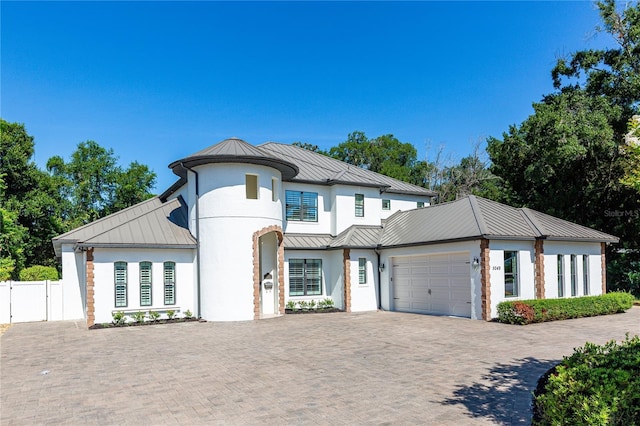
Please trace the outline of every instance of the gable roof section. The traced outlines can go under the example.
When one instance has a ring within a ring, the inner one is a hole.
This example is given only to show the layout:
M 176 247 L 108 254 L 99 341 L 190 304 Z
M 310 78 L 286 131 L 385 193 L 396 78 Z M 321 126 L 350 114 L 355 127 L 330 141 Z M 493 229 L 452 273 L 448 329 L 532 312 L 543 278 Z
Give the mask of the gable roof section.
M 376 248 L 379 244 L 380 238 L 383 230 L 382 226 L 353 225 L 335 237 L 331 243 L 331 248 Z
M 196 248 L 196 241 L 187 228 L 187 208 L 182 199 L 177 197 L 163 204 L 157 196 L 148 200 L 53 238 L 54 249 L 57 256 L 61 256 L 61 245 L 67 243 L 83 247 L 133 247 L 156 248 Z
M 185 178 L 188 168 L 200 165 L 214 163 L 248 163 L 268 166 L 279 170 L 282 174 L 283 179 L 292 179 L 298 172 L 298 167 L 285 158 L 280 158 L 272 155 L 268 152 L 254 146 L 239 138 L 229 138 L 177 161 L 172 162 L 169 166 L 177 176 Z
M 344 184 L 366 186 L 379 188 L 383 191 L 393 193 L 416 195 L 429 197 L 437 195 L 433 191 L 355 166 L 300 147 L 272 142 L 268 142 L 257 147 L 276 157 L 293 162 L 299 169 L 299 173 L 294 177 L 286 180 L 294 182 L 314 183 L 324 185 Z

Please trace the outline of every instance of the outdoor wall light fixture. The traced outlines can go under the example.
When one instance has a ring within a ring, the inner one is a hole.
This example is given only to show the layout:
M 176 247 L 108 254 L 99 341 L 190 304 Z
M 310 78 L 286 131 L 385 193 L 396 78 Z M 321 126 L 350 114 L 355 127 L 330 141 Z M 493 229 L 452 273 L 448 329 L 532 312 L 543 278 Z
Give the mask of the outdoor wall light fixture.
M 474 256 L 472 265 L 474 269 L 475 269 L 479 268 L 480 264 L 479 258 Z
M 386 266 L 382 263 L 383 264 L 379 264 L 379 272 L 383 272 L 385 267 Z

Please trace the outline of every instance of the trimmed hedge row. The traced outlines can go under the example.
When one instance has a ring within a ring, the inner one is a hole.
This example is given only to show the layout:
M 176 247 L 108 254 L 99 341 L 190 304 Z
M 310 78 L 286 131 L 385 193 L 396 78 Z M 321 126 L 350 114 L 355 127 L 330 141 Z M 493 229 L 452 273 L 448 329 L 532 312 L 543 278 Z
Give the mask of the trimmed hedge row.
M 640 425 L 640 336 L 629 339 L 629 335 L 621 344 L 611 341 L 602 346 L 586 343 L 584 347 L 576 349 L 573 355 L 565 359 L 541 378 L 534 396 L 533 407 L 534 414 L 533 425 Z
M 632 307 L 635 298 L 629 293 L 621 292 L 612 292 L 597 296 L 589 296 L 574 298 L 550 299 L 543 299 L 502 302 L 498 304 L 498 322 L 513 324 L 525 324 L 584 317 L 621 313 Z

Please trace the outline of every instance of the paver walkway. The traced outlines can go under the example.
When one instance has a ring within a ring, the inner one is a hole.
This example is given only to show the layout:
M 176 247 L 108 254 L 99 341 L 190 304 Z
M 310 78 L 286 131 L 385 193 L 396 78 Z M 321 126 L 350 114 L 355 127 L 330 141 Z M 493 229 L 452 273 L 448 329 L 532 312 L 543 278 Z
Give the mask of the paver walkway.
M 540 374 L 587 341 L 602 343 L 610 339 L 623 340 L 626 333 L 640 334 L 640 306 L 624 314 L 532 325 L 524 327 L 452 318 L 386 312 L 291 315 L 273 319 L 238 323 L 188 323 L 87 331 L 79 321 L 15 324 L 0 337 L 0 424 L 5 425 L 70 424 L 78 425 L 171 424 L 197 425 L 294 424 L 423 424 L 438 425 L 491 424 L 529 424 L 531 393 Z

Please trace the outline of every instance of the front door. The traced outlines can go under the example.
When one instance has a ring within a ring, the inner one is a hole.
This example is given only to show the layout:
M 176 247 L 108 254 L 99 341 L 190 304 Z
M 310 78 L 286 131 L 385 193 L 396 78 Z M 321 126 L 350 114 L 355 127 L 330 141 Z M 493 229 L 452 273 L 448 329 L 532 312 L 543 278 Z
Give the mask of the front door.
M 278 244 L 278 240 L 275 232 L 271 232 L 260 237 L 260 269 L 261 273 L 260 294 L 260 310 L 261 316 L 271 316 L 279 313 L 277 302 L 278 302 L 277 262 Z

